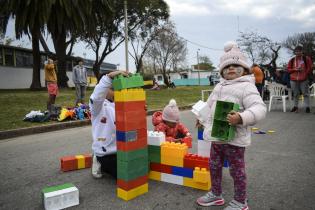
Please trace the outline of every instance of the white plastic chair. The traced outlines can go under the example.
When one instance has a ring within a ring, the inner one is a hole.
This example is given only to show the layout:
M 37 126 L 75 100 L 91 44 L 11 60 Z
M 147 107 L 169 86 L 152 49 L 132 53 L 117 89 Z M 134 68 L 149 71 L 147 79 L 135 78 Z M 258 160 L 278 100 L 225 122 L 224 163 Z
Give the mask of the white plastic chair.
M 312 97 L 315 97 L 315 83 L 314 83 L 309 87 L 310 93 L 311 98 Z
M 283 108 L 283 112 L 286 112 L 286 98 L 290 97 L 289 96 L 285 94 L 285 91 L 286 87 L 280 84 L 270 83 L 268 86 L 268 88 L 270 92 L 270 98 L 268 111 L 270 112 L 272 103 L 273 98 L 274 99 L 280 99 L 282 100 Z

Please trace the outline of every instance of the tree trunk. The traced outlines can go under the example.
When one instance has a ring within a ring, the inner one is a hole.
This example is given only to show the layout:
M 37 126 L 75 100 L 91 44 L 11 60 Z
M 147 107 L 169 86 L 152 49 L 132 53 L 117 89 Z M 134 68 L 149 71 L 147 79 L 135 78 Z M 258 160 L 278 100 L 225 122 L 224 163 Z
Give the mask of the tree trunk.
M 38 30 L 36 28 L 31 31 L 32 35 L 32 46 L 33 52 L 32 50 L 33 58 L 33 67 L 32 82 L 30 88 L 32 90 L 37 90 L 41 89 L 40 76 L 40 53 L 39 42 L 39 38 L 40 30 Z
M 56 35 L 52 34 L 52 35 L 54 46 L 55 49 L 58 62 L 57 67 L 57 72 L 58 86 L 62 88 L 67 87 L 68 87 L 68 84 L 67 83 L 69 79 L 67 75 L 66 74 L 67 67 L 66 62 L 67 61 L 66 50 L 67 46 L 66 41 L 66 34 L 64 31 L 61 33 Z
M 99 74 L 100 70 L 100 64 L 96 63 L 94 63 L 93 68 L 93 72 L 95 76 L 95 78 L 96 76 L 98 83 L 101 78 L 100 77 L 100 72 Z

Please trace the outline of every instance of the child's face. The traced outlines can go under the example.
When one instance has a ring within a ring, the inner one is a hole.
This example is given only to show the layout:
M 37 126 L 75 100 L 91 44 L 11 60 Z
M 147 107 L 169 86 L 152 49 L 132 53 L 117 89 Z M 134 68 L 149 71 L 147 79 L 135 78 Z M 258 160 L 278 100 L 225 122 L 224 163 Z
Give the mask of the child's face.
M 244 68 L 241 66 L 232 64 L 228 66 L 223 69 L 223 77 L 227 80 L 232 80 L 242 76 L 243 74 L 244 76 Z
M 175 122 L 164 121 L 165 124 L 170 127 L 173 128 L 175 127 L 177 123 Z

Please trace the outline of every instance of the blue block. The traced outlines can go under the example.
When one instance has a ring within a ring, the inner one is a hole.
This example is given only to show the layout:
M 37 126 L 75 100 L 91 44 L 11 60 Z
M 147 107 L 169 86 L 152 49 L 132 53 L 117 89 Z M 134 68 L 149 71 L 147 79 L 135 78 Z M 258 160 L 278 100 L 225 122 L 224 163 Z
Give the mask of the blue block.
M 116 137 L 117 141 L 121 141 L 125 142 L 136 141 L 137 139 L 137 130 L 133 131 L 116 131 Z
M 186 177 L 193 178 L 193 169 L 188 168 L 184 168 L 180 167 L 172 166 L 172 174 L 175 175 Z
M 229 167 L 229 163 L 227 159 L 225 159 L 224 162 L 224 167 L 228 168 Z
M 201 129 L 199 130 L 198 128 L 198 140 L 203 140 L 203 129 Z

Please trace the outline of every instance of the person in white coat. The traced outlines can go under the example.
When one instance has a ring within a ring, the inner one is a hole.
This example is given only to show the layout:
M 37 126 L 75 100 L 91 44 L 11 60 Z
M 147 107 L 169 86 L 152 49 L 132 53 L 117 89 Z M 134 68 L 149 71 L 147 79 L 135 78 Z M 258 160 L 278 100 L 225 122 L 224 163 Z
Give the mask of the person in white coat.
M 224 159 L 228 160 L 230 164 L 230 174 L 234 181 L 234 198 L 224 210 L 248 210 L 246 187 L 247 183 L 246 179 L 244 155 L 245 153 L 245 148 L 251 144 L 251 132 L 249 126 L 254 125 L 256 122 L 265 118 L 266 112 L 266 106 L 261 97 L 255 85 L 255 77 L 249 73 L 250 68 L 244 55 L 243 55 L 235 42 L 229 42 L 225 44 L 224 50 L 225 52 L 220 59 L 220 71 L 222 78 L 220 82 L 215 87 L 208 99 L 207 103 L 210 109 L 210 117 L 202 124 L 205 127 L 203 135 L 204 140 L 212 141 L 210 156 L 210 168 L 212 188 L 210 192 L 197 199 L 197 203 L 202 206 L 215 206 L 224 205 L 225 202 L 222 193 L 221 183 L 222 179 L 222 168 L 224 163 Z M 215 138 L 211 137 L 211 133 L 216 103 L 217 100 L 230 102 L 240 104 L 240 112 L 231 111 L 227 116 L 227 120 L 230 125 L 236 126 L 236 131 L 235 138 L 231 141 L 224 143 Z
M 121 74 L 127 76 L 128 74 L 123 71 L 115 71 L 105 75 L 104 75 L 96 86 L 90 98 L 89 105 L 91 113 L 92 135 L 93 139 L 92 148 L 93 152 L 92 169 L 92 176 L 95 178 L 101 178 L 104 173 L 107 173 L 111 175 L 115 178 L 117 177 L 116 148 L 116 137 L 115 114 L 114 92 L 112 89 L 112 79 L 117 75 Z

